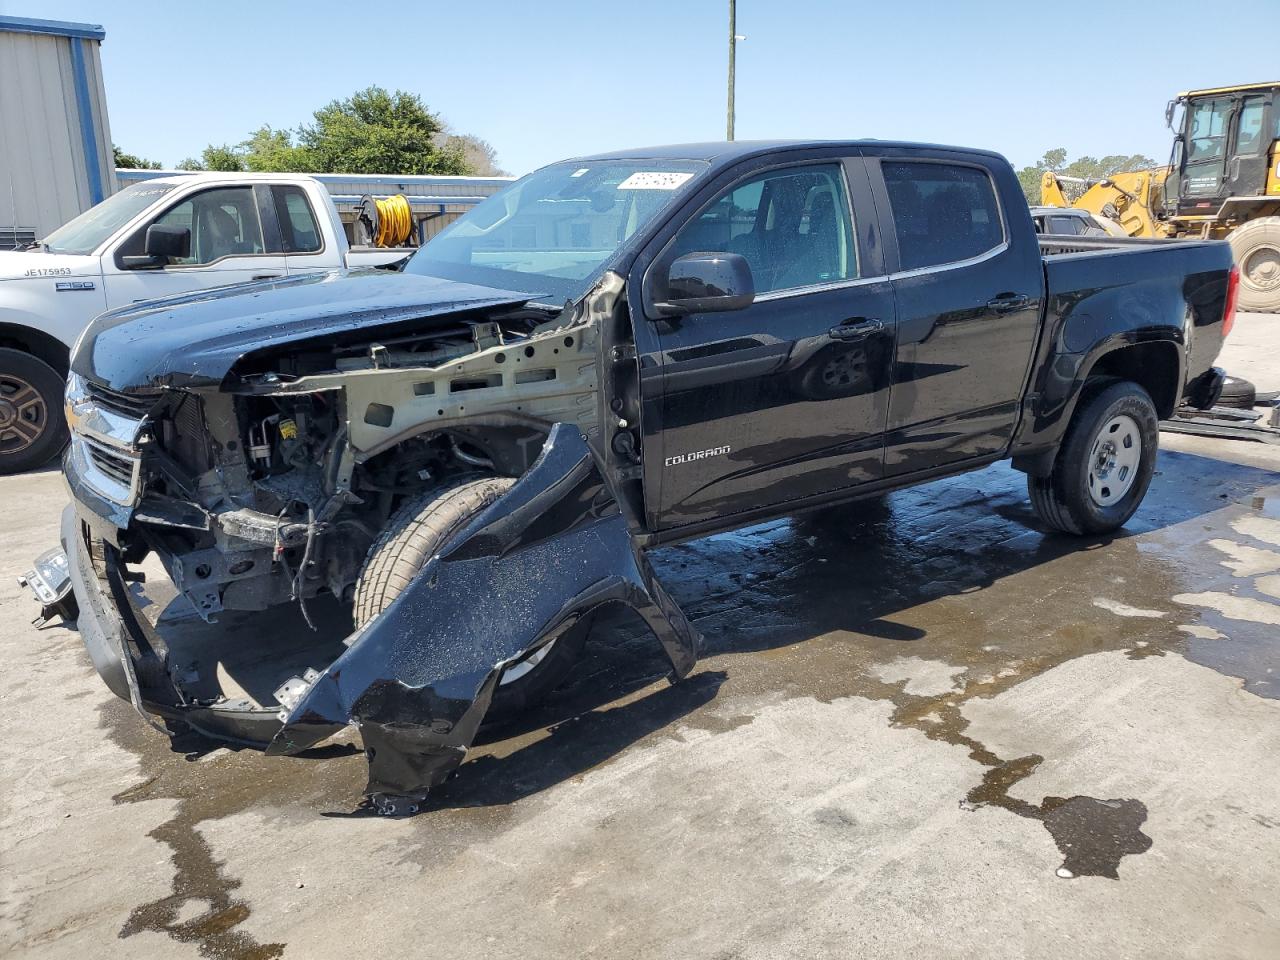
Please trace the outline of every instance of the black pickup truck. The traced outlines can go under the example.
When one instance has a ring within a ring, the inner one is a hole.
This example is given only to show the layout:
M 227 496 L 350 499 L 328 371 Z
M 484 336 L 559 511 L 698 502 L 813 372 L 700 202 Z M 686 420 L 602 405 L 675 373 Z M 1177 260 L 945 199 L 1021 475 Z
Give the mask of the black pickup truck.
M 1213 364 L 1232 321 L 1236 277 L 1226 243 L 1038 237 L 1010 164 L 993 152 L 863 140 L 701 144 L 636 150 L 557 163 L 527 176 L 451 225 L 395 269 L 323 273 L 257 282 L 144 304 L 98 317 L 75 348 L 66 405 L 73 438 L 64 463 L 72 498 L 61 530 L 84 643 L 109 687 L 144 713 L 284 753 L 304 750 L 350 723 L 359 728 L 370 761 L 369 795 L 388 813 L 411 809 L 460 762 L 485 715 L 521 708 L 565 676 L 602 606 L 621 603 L 637 610 L 663 644 L 678 679 L 694 666 L 700 638 L 651 574 L 646 549 L 1013 459 L 1045 527 L 1079 535 L 1115 530 L 1134 513 L 1152 477 L 1160 421 L 1181 405 L 1211 406 L 1222 381 Z M 353 630 L 339 649 L 307 645 L 307 631 L 245 631 L 204 648 L 158 630 L 139 607 L 131 568 L 153 552 L 200 616 L 289 605 L 350 612 Z M 230 690 L 225 679 L 244 669 L 257 677 Z

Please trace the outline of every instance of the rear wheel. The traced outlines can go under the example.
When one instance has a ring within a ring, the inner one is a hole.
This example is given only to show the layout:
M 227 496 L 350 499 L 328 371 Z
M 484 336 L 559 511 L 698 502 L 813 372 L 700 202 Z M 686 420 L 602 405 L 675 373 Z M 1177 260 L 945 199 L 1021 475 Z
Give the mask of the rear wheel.
M 431 558 L 441 551 L 476 515 L 502 496 L 515 483 L 512 479 L 471 474 L 429 490 L 406 502 L 392 517 L 366 557 L 355 591 L 354 618 L 357 629 L 386 608 L 411 582 Z M 581 651 L 590 625 L 586 622 L 505 669 L 489 710 L 491 716 L 510 715 L 541 700 L 568 674 Z
M 1239 266 L 1238 309 L 1248 312 L 1280 312 L 1280 217 L 1263 217 L 1246 223 L 1233 231 L 1228 237 L 1236 264 Z
M 1042 521 L 1056 530 L 1077 534 L 1108 533 L 1122 526 L 1132 516 L 1145 495 L 1153 475 L 1158 443 L 1158 416 L 1151 398 L 1141 386 L 1125 380 L 1087 386 L 1087 395 L 1080 401 L 1048 477 L 1028 476 L 1028 488 L 1034 508 Z
M 66 444 L 68 432 L 62 412 L 64 378 L 45 362 L 20 350 L 0 348 L 0 474 L 13 474 L 43 465 L 59 453 Z

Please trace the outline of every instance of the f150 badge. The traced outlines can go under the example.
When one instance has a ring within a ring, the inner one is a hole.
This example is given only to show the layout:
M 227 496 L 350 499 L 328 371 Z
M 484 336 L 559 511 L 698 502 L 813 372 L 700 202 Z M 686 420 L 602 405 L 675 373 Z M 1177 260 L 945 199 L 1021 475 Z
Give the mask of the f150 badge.
M 728 454 L 731 450 L 731 446 L 726 445 L 717 447 L 675 455 L 665 459 L 664 465 L 669 467 L 684 464 L 717 456 Z

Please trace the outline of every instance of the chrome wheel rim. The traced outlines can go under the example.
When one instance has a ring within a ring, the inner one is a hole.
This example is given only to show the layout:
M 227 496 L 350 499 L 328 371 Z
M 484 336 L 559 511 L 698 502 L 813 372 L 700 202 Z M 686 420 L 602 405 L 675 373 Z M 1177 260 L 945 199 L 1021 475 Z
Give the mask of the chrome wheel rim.
M 842 353 L 828 361 L 823 367 L 821 377 L 826 386 L 833 389 L 847 388 L 862 376 L 865 363 L 865 355 L 860 351 L 851 351 Z
M 1091 498 L 1098 506 L 1111 506 L 1123 498 L 1132 488 L 1137 476 L 1142 456 L 1142 438 L 1138 423 L 1130 415 L 1118 414 L 1105 422 L 1095 438 L 1089 457 L 1088 490 Z
M 27 381 L 9 374 L 0 374 L 0 454 L 14 454 L 25 450 L 38 440 L 47 426 L 48 414 L 47 406 L 38 391 Z
M 516 681 L 525 676 L 547 657 L 556 641 L 550 643 L 546 644 L 505 670 L 499 682 L 500 687 Z

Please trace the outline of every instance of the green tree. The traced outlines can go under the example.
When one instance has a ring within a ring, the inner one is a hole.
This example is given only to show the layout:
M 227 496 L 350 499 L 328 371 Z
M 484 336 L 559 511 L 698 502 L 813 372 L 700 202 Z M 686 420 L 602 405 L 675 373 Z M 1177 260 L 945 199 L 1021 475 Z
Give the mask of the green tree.
M 1040 204 L 1040 184 L 1044 173 L 1049 171 L 1066 176 L 1090 179 L 1101 179 L 1120 173 L 1154 168 L 1158 165 L 1152 158 L 1142 155 L 1108 155 L 1099 159 L 1085 155 L 1067 163 L 1066 148 L 1056 148 L 1046 152 L 1036 164 L 1017 170 L 1018 179 L 1029 204 Z M 1071 200 L 1083 193 L 1086 188 L 1079 185 L 1064 184 L 1064 191 Z
M 1065 148 L 1056 148 L 1047 151 L 1035 165 L 1024 167 L 1017 171 L 1017 175 L 1020 185 L 1029 204 L 1035 205 L 1040 203 L 1040 182 L 1045 171 L 1061 172 L 1066 162 L 1067 152 Z
M 186 158 L 177 165 L 177 169 L 192 171 L 214 171 L 241 172 L 247 169 L 245 161 L 239 148 L 224 144 L 219 146 L 211 145 L 203 149 L 200 159 Z
M 312 123 L 293 131 L 262 125 L 248 139 L 235 145 L 207 146 L 199 159 L 188 158 L 178 165 L 178 169 L 271 172 L 504 175 L 496 165 L 496 152 L 490 144 L 475 136 L 456 133 L 427 108 L 419 96 L 401 91 L 391 93 L 374 85 L 343 100 L 335 100 L 314 113 Z
M 162 168 L 160 163 L 142 158 L 136 155 L 125 153 L 117 145 L 113 144 L 113 164 L 115 168 L 136 169 L 148 169 L 157 170 Z
M 372 86 L 340 101 L 335 100 L 314 113 L 314 123 L 299 128 L 298 139 L 317 172 L 381 173 L 388 174 L 465 174 L 467 170 L 461 149 L 442 149 L 435 140 L 443 128 L 440 119 L 429 111 L 419 96 L 401 91 L 391 93 L 380 87 Z
M 292 134 L 288 131 L 275 129 L 265 124 L 252 134 L 249 139 L 241 143 L 238 148 L 248 169 L 255 172 L 308 172 L 316 170 L 315 164 L 306 149 L 294 143 Z
M 455 133 L 446 122 L 435 140 L 439 148 L 446 153 L 459 154 L 466 173 L 475 176 L 509 176 L 508 172 L 498 167 L 496 159 L 496 149 L 487 141 L 474 135 Z

